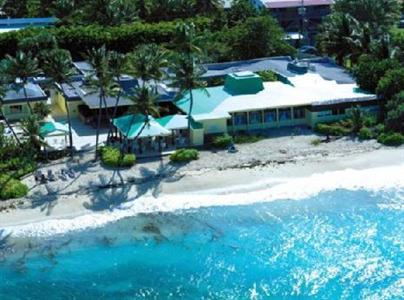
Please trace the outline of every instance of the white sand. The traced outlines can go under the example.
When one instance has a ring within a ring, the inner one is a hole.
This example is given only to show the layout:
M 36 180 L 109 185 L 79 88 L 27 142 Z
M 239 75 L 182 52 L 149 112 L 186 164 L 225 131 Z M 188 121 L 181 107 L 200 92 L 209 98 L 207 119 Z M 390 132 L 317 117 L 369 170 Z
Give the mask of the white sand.
M 205 161 L 214 162 L 214 156 L 224 161 L 230 157 L 242 161 L 241 165 L 245 164 L 242 152 L 237 156 L 225 153 L 203 154 L 201 160 L 180 169 L 174 168 L 164 160 L 142 164 L 130 170 L 123 171 L 119 174 L 126 181 L 132 177 L 142 180 L 142 184 L 125 184 L 121 187 L 110 189 L 99 189 L 100 185 L 116 182 L 120 182 L 118 174 L 89 162 L 88 158 L 83 157 L 80 164 L 72 165 L 80 172 L 75 180 L 47 186 L 33 186 L 29 197 L 16 209 L 0 212 L 0 227 L 16 232 L 31 234 L 63 233 L 67 230 L 76 230 L 88 227 L 101 226 L 106 223 L 142 212 L 168 211 L 214 205 L 235 205 L 274 200 L 281 198 L 294 198 L 305 197 L 323 190 L 338 188 L 357 188 L 362 186 L 375 188 L 404 186 L 404 148 L 379 148 L 372 144 L 370 149 L 351 141 L 345 141 L 346 144 L 331 143 L 323 147 L 329 147 L 327 155 L 296 155 L 284 157 L 284 160 L 293 162 L 281 164 L 273 164 L 263 160 L 261 165 L 251 168 L 234 169 L 234 164 L 240 166 L 239 161 L 230 162 L 226 165 L 208 169 L 199 167 Z M 279 145 L 280 138 L 270 140 L 275 144 Z M 262 145 L 258 143 L 254 145 L 262 150 Z M 32 185 L 32 178 L 28 178 L 27 183 Z M 314 152 L 320 149 L 313 146 L 306 147 L 312 147 Z M 299 143 L 296 136 L 293 144 Z M 286 147 L 287 152 L 293 151 Z M 346 150 L 351 146 L 351 151 Z

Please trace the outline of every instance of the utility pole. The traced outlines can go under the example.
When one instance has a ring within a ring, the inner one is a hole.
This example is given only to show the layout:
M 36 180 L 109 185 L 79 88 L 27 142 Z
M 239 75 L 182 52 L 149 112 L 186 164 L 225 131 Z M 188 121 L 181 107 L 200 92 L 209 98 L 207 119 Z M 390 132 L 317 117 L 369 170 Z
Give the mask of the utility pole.
M 298 13 L 300 17 L 300 23 L 299 42 L 299 47 L 302 47 L 302 45 L 304 41 L 306 38 L 306 8 L 304 2 L 304 0 L 301 0 L 301 4 L 299 8 L 298 9 Z

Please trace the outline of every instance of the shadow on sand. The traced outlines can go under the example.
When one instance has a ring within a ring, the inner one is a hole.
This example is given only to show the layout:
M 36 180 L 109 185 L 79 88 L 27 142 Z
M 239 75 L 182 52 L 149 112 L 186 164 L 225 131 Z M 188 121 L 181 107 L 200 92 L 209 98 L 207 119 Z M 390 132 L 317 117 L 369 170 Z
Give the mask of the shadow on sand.
M 160 160 L 160 163 L 157 169 L 151 169 L 140 166 L 139 171 L 140 175 L 137 177 L 129 177 L 125 183 L 119 170 L 115 170 L 111 177 L 100 174 L 97 181 L 90 182 L 88 186 L 90 190 L 95 191 L 90 193 L 90 201 L 83 204 L 84 208 L 95 211 L 111 210 L 126 202 L 136 199 L 148 193 L 157 198 L 161 191 L 161 184 L 164 182 L 174 182 L 180 180 L 183 176 L 176 173 L 184 164 L 174 164 L 168 163 L 164 164 L 163 160 Z

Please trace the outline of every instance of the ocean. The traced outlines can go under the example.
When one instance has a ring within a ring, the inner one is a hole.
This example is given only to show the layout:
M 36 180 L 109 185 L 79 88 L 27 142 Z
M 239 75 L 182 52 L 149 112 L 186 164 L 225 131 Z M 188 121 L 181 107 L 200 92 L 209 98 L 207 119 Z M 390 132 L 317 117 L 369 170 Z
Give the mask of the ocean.
M 370 189 L 361 187 L 353 189 L 339 188 L 323 190 L 315 193 L 303 193 L 305 197 L 279 199 L 243 204 L 226 205 L 202 206 L 178 210 L 142 213 L 126 215 L 98 226 L 46 235 L 33 235 L 35 226 L 31 226 L 24 234 L 13 236 L 9 229 L 1 230 L 0 249 L 0 299 L 260 299 L 404 299 L 404 188 L 400 186 L 379 187 Z

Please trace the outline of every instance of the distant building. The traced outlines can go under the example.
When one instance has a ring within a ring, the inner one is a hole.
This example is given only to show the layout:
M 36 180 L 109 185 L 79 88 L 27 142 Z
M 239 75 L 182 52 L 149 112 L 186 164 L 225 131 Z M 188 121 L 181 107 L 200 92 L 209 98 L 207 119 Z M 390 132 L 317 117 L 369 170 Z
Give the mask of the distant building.
M 44 102 L 49 102 L 48 95 L 43 91 L 39 85 L 30 82 L 25 86 L 26 92 L 26 97 L 23 88 L 17 89 L 10 84 L 10 89 L 6 92 L 5 96 L 2 100 L 2 111 L 4 115 L 8 120 L 13 121 L 20 121 L 26 117 L 30 115 L 30 111 L 29 107 L 27 103 L 29 102 L 32 108 L 36 103 L 46 101 Z
M 278 21 L 281 26 L 286 32 L 293 33 L 300 32 L 303 24 L 309 41 L 313 43 L 315 34 L 316 34 L 318 25 L 321 23 L 323 18 L 331 13 L 331 6 L 334 2 L 334 0 L 252 0 L 252 3 L 258 8 L 265 8 L 270 10 L 272 14 Z M 302 24 L 303 16 L 306 21 Z
M 51 17 L 47 18 L 12 18 L 0 19 L 0 33 L 19 30 L 24 29 L 30 27 L 47 27 L 55 25 L 58 21 L 58 19 L 56 18 Z

